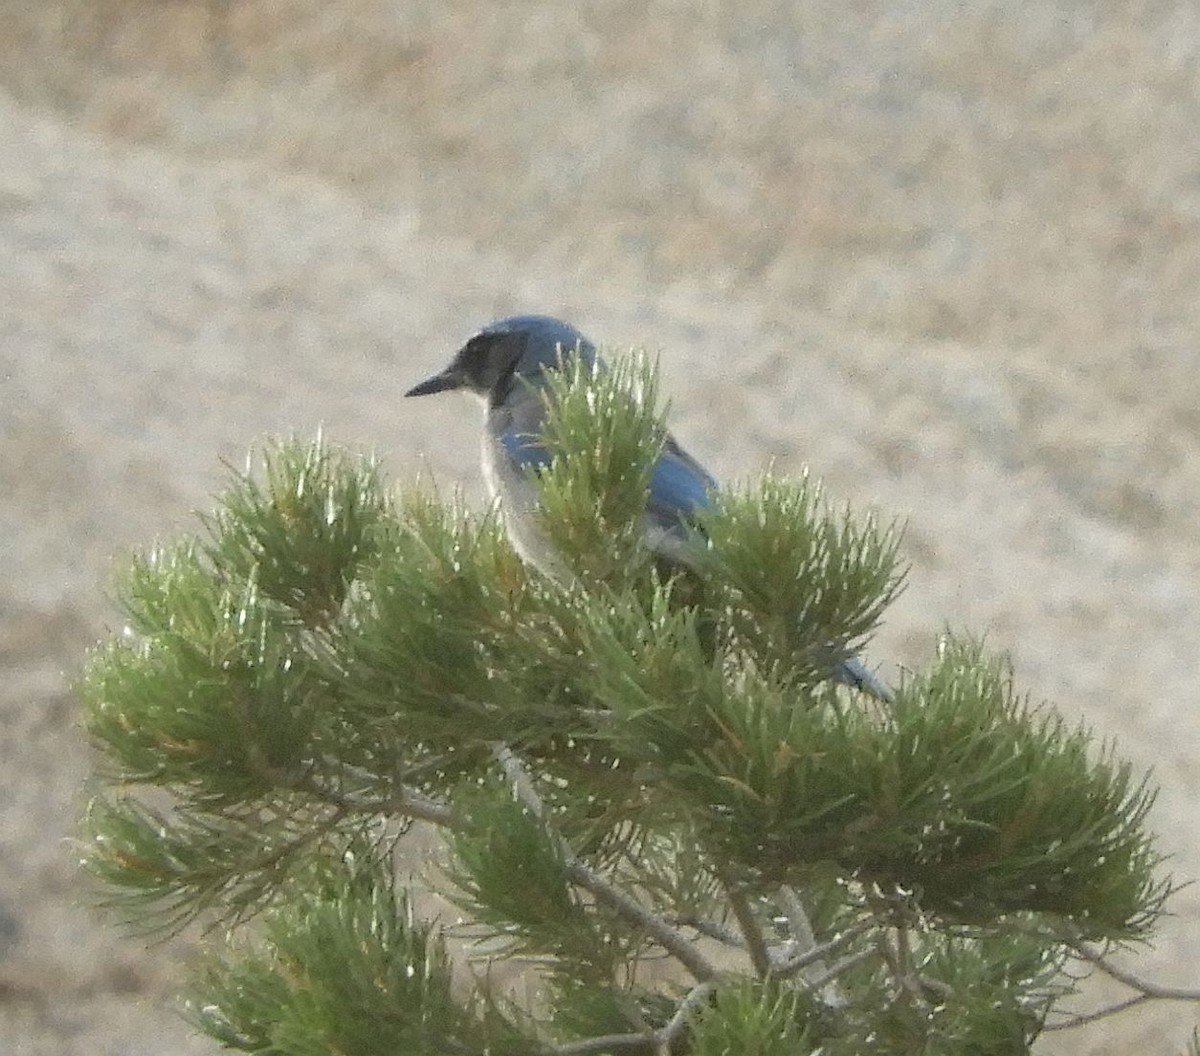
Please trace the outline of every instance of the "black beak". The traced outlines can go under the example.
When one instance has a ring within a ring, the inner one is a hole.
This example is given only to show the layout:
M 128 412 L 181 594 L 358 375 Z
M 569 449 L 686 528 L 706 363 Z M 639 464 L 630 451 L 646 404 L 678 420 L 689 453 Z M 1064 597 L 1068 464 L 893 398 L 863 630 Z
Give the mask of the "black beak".
M 462 385 L 461 375 L 450 366 L 443 371 L 415 385 L 404 394 L 407 397 L 427 395 L 458 388 Z

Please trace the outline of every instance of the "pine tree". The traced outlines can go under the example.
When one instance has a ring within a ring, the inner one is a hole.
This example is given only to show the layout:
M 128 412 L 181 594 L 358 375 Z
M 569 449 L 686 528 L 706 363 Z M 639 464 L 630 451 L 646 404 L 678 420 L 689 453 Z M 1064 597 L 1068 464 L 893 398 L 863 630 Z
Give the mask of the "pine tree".
M 1065 1023 L 1073 959 L 1108 969 L 1107 951 L 1148 938 L 1171 890 L 1144 825 L 1154 792 L 1110 750 L 1015 690 L 1008 662 L 966 637 L 946 634 L 928 670 L 905 677 L 886 707 L 829 682 L 831 665 L 864 645 L 902 584 L 896 529 L 829 509 L 813 480 L 764 479 L 720 494 L 697 539 L 697 570 L 672 574 L 643 549 L 638 523 L 652 464 L 664 436 L 651 369 L 635 357 L 604 376 L 563 378 L 545 438 L 555 462 L 539 477 L 544 525 L 567 570 L 553 581 L 522 565 L 496 519 L 417 487 L 393 499 L 376 463 L 313 441 L 266 446 L 258 471 L 239 475 L 195 536 L 134 558 L 118 589 L 127 628 L 93 653 L 80 687 L 99 761 L 85 863 L 127 924 L 155 930 L 206 923 L 214 951 L 198 971 L 187 1007 L 195 1025 L 231 1049 L 264 1054 L 463 1054 L 1023 1054 L 1044 1029 Z M 466 923 L 440 922 L 411 891 L 408 828 L 433 826 L 444 840 L 432 880 L 462 909 Z M 514 962 L 533 982 L 521 991 L 497 983 L 491 962 Z M 490 960 L 451 954 L 464 935 Z

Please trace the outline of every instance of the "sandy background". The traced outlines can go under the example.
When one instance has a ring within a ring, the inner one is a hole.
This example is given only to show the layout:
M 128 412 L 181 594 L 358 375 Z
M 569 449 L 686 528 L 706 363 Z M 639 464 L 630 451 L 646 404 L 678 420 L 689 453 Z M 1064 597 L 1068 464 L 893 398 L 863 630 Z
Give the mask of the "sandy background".
M 452 400 L 401 402 L 398 393 L 430 372 L 480 323 L 517 309 L 562 314 L 600 342 L 660 348 L 677 433 L 723 477 L 811 464 L 835 497 L 909 519 L 910 586 L 871 652 L 886 670 L 925 663 L 942 624 L 973 629 L 1014 654 L 1022 685 L 1111 737 L 1164 786 L 1153 820 L 1180 876 L 1198 877 L 1200 564 L 1200 9 L 1192 1 L 822 0 L 741 3 L 362 0 L 0 0 L 0 1053 L 193 1055 L 215 1051 L 175 1018 L 170 1000 L 187 948 L 122 942 L 87 908 L 71 842 L 89 761 L 68 687 L 85 648 L 114 627 L 107 583 L 125 549 L 183 531 L 255 437 L 326 427 L 337 441 L 380 448 L 396 481 L 410 480 L 422 464 L 475 490 L 473 409 Z M 1047 1038 L 1044 1053 L 1180 1052 L 1200 1011 L 1166 1006 L 1084 1034 Z M 1139 969 L 1163 981 L 1200 986 L 1200 891 L 1184 891 Z

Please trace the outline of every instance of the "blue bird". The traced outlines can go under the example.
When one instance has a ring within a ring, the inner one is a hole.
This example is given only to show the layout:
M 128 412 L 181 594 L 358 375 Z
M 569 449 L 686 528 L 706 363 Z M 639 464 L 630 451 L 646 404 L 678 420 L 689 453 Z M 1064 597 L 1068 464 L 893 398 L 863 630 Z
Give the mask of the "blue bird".
M 498 501 L 509 539 L 523 560 L 553 576 L 560 562 L 536 527 L 538 492 L 529 469 L 546 467 L 552 456 L 536 439 L 543 430 L 547 410 L 545 372 L 556 370 L 576 356 L 594 369 L 605 369 L 592 343 L 571 325 L 546 315 L 518 315 L 493 322 L 469 339 L 443 371 L 412 387 L 405 396 L 418 396 L 462 388 L 481 397 L 486 405 L 482 455 L 483 472 L 491 495 Z M 668 434 L 660 457 L 652 470 L 644 522 L 647 547 L 669 565 L 692 566 L 687 553 L 694 545 L 694 514 L 710 505 L 710 492 L 718 486 L 709 473 Z M 855 687 L 883 701 L 891 701 L 892 691 L 855 657 L 840 662 L 830 674 L 836 681 Z

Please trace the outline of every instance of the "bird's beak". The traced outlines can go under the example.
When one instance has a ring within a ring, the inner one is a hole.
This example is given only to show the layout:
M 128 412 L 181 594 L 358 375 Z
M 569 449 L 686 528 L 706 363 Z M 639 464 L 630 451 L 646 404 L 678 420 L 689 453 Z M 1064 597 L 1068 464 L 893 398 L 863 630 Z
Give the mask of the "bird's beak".
M 462 378 L 459 372 L 452 367 L 447 367 L 445 370 L 415 385 L 404 394 L 407 397 L 427 395 L 458 388 L 462 383 Z

